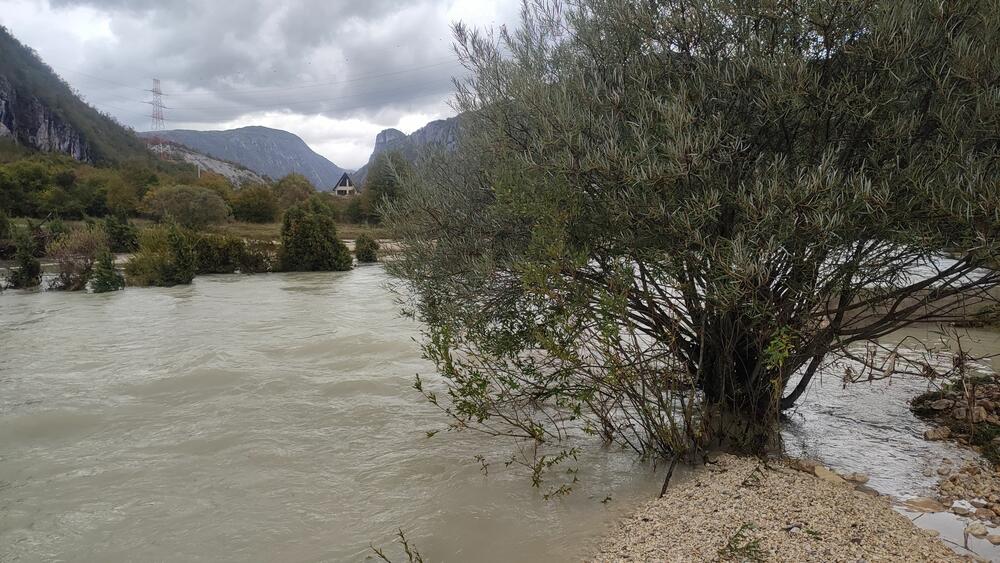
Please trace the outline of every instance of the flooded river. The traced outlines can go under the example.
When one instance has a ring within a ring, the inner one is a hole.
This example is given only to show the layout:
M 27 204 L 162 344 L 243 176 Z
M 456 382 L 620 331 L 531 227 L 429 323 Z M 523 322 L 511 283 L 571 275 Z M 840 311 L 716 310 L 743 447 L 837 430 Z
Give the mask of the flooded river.
M 446 420 L 411 387 L 415 373 L 430 375 L 433 368 L 420 357 L 415 323 L 398 316 L 398 308 L 382 285 L 386 278 L 380 266 L 339 273 L 205 276 L 184 287 L 136 289 L 102 295 L 8 291 L 0 295 L 0 560 L 145 561 L 361 561 L 373 554 L 368 544 L 391 547 L 396 529 L 401 527 L 429 561 L 576 561 L 584 558 L 618 518 L 658 491 L 661 476 L 628 454 L 589 445 L 578 463 L 580 481 L 571 495 L 553 502 L 541 499 L 550 482 L 534 490 L 524 470 L 503 468 L 513 449 L 510 442 L 461 433 L 426 434 L 444 427 Z M 833 374 L 821 383 L 829 392 L 811 391 L 785 431 L 787 446 L 846 470 L 870 473 L 874 487 L 902 496 L 926 490 L 933 482 L 921 472 L 940 458 L 967 455 L 954 446 L 920 440 L 923 425 L 910 416 L 904 401 L 924 384 L 897 380 L 844 392 Z M 476 454 L 490 462 L 485 475 Z M 1000 349 L 1000 338 L 981 345 Z

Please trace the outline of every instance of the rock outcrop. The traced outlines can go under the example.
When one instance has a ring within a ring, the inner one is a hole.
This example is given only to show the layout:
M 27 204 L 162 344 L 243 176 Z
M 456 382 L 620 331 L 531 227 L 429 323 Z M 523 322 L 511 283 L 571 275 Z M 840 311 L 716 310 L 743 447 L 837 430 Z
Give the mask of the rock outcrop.
M 367 164 L 351 175 L 357 185 L 363 185 L 369 169 L 377 156 L 383 152 L 392 151 L 398 151 L 403 157 L 412 162 L 418 158 L 422 150 L 432 146 L 441 147 L 448 151 L 454 150 L 458 143 L 461 115 L 447 119 L 432 121 L 423 127 L 407 135 L 396 129 L 385 129 L 376 136 L 374 148 Z
M 6 77 L 0 75 L 0 138 L 8 138 L 20 145 L 46 152 L 59 152 L 67 154 L 78 160 L 91 161 L 90 147 L 76 129 L 60 117 L 33 95 L 19 92 Z
M 249 184 L 262 184 L 267 182 L 263 177 L 251 170 L 241 165 L 221 160 L 196 152 L 181 145 L 165 143 L 154 146 L 154 150 L 160 153 L 166 158 L 174 161 L 188 163 L 207 171 L 222 175 L 232 184 L 239 187 Z

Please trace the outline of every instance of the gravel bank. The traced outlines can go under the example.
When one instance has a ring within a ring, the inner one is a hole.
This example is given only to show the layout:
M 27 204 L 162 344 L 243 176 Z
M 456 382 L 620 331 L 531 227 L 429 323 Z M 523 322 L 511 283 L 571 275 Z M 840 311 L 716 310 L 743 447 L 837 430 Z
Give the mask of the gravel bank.
M 714 463 L 697 470 L 688 478 L 671 484 L 666 496 L 646 504 L 622 523 L 619 530 L 601 546 L 595 561 L 843 561 L 852 563 L 882 561 L 966 561 L 939 541 L 924 534 L 904 516 L 892 510 L 887 497 L 875 498 L 844 483 L 831 482 L 791 468 L 780 462 L 771 462 L 766 467 L 759 460 L 723 455 Z

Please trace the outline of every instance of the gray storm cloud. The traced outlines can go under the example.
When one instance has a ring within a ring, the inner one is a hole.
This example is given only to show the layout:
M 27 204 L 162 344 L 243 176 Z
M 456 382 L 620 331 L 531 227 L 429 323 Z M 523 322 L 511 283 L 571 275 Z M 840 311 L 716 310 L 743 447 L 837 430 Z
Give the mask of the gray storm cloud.
M 258 0 L 195 1 L 105 0 L 53 0 L 49 2 L 12 1 L 0 11 L 0 21 L 36 50 L 93 104 L 140 131 L 149 127 L 147 93 L 153 77 L 162 79 L 168 127 L 211 129 L 226 123 L 252 121 L 255 115 L 268 115 L 269 126 L 280 125 L 280 115 L 289 115 L 289 123 L 304 123 L 303 116 L 354 124 L 337 134 L 334 127 L 310 127 L 313 138 L 302 135 L 311 144 L 347 147 L 356 152 L 345 166 L 361 165 L 371 132 L 403 122 L 410 116 L 444 117 L 452 89 L 451 78 L 464 72 L 451 50 L 450 23 L 459 18 L 477 25 L 499 25 L 513 20 L 518 8 L 518 0 L 477 1 L 471 0 L 305 0 L 285 2 Z M 65 34 L 47 35 L 41 18 L 61 18 L 61 25 L 77 30 L 78 44 L 70 51 L 55 44 L 67 40 Z

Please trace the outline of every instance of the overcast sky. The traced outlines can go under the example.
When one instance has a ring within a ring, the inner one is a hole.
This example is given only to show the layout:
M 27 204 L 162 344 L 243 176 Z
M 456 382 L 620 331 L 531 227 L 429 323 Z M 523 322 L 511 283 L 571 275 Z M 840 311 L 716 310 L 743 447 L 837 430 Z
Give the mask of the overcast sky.
M 368 160 L 376 133 L 391 126 L 408 133 L 433 120 L 455 114 L 449 106 L 452 76 L 463 72 L 451 50 L 450 23 L 460 20 L 475 26 L 493 26 L 515 22 L 520 0 L 0 0 L 0 22 L 48 63 L 91 104 L 139 131 L 150 129 L 149 89 L 155 76 L 163 82 L 166 128 L 223 129 L 258 124 L 297 133 L 315 150 L 343 168 L 358 168 Z

